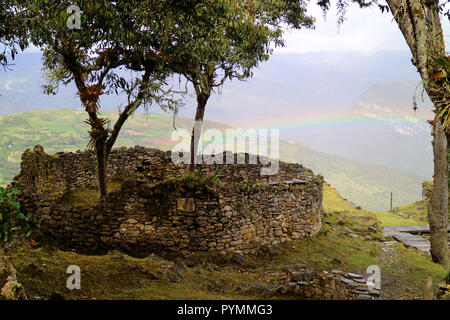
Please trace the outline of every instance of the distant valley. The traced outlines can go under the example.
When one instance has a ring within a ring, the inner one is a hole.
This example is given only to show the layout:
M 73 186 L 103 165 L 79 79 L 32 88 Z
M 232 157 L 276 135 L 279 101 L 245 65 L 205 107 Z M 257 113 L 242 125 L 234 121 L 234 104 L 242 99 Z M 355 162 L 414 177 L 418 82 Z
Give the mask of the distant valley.
M 325 179 L 339 190 L 342 195 L 351 201 L 368 209 L 377 210 L 384 210 L 388 209 L 390 191 L 394 192 L 394 206 L 413 202 L 421 198 L 421 183 L 426 177 L 383 166 L 371 165 L 316 151 L 296 143 L 281 141 L 280 146 L 280 158 L 286 161 L 300 163 L 312 169 L 315 173 L 324 175 Z M 88 142 L 87 125 L 83 123 L 85 116 L 84 112 L 65 109 L 56 109 L 52 110 L 41 110 L 25 113 L 19 113 L 0 117 L 0 184 L 7 184 L 18 171 L 22 152 L 40 143 L 45 149 L 47 153 L 55 153 L 61 151 L 68 151 L 85 150 Z M 167 115 L 151 114 L 140 114 L 134 115 L 124 128 L 116 146 L 131 146 L 138 145 L 170 150 L 175 142 L 171 141 L 171 134 L 173 130 L 173 118 Z M 175 127 L 189 130 L 192 125 L 192 119 L 177 117 Z M 212 127 L 222 130 L 230 127 L 226 125 L 207 121 L 204 128 Z M 113 120 L 118 114 L 112 111 L 104 111 L 103 115 Z

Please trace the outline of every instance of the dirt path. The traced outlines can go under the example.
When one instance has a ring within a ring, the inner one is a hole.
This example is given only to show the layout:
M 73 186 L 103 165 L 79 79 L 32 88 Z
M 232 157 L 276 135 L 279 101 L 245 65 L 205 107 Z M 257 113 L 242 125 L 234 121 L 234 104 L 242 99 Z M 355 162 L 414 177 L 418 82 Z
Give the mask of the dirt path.
M 382 300 L 393 300 L 410 299 L 412 298 L 409 294 L 405 294 L 409 291 L 410 284 L 405 280 L 399 277 L 392 274 L 391 266 L 398 263 L 398 254 L 395 250 L 394 245 L 397 241 L 387 241 L 383 242 L 382 249 L 382 253 L 380 258 L 381 280 L 381 292 L 380 290 Z
M 442 278 L 437 277 L 435 272 L 439 272 L 440 266 L 436 264 L 432 263 L 430 256 L 429 241 L 420 235 L 415 235 L 411 233 L 426 232 L 422 226 L 400 226 L 398 227 L 388 227 L 384 228 L 384 236 L 386 241 L 382 242 L 382 251 L 379 260 L 379 264 L 382 275 L 382 281 L 381 298 L 385 300 L 388 299 L 423 299 L 423 288 L 425 281 L 429 276 L 433 276 L 435 293 L 437 293 L 437 284 Z M 398 241 L 387 241 L 393 238 Z M 389 229 L 387 233 L 385 229 Z

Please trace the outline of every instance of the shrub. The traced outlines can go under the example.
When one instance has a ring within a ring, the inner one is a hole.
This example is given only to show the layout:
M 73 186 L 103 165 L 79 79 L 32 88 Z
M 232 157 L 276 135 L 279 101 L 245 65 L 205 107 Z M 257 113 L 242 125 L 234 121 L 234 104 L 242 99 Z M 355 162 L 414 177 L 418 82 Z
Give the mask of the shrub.
M 12 223 L 14 218 L 19 225 L 22 233 L 25 237 L 29 237 L 32 231 L 31 223 L 33 223 L 34 219 L 28 217 L 23 214 L 20 210 L 20 203 L 15 200 L 14 196 L 20 193 L 18 189 L 12 188 L 10 192 L 0 186 L 0 246 L 4 245 L 6 241 L 12 241 L 13 236 L 12 229 Z

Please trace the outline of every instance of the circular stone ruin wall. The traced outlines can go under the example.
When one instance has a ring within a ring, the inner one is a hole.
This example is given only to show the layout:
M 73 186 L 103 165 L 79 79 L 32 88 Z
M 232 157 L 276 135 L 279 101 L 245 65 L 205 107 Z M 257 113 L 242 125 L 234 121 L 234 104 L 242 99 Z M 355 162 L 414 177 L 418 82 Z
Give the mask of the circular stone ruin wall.
M 77 188 L 96 187 L 96 161 L 93 152 L 63 153 L 48 156 L 40 146 L 23 153 L 20 173 L 14 180 L 13 185 L 22 191 L 19 197 L 24 214 L 36 218 L 36 230 L 32 237 L 38 241 L 51 242 L 64 249 L 88 253 L 103 253 L 109 250 L 119 250 L 135 256 L 144 256 L 153 252 L 172 252 L 184 254 L 202 251 L 228 251 L 248 254 L 263 245 L 271 245 L 314 235 L 320 230 L 322 214 L 322 179 L 300 165 L 281 162 L 278 174 L 270 176 L 261 176 L 261 165 L 248 164 L 247 154 L 247 164 L 201 165 L 203 175 L 198 177 L 186 174 L 186 166 L 172 163 L 169 152 L 139 147 L 117 149 L 112 152 L 108 169 L 108 180 L 120 182 L 120 189 L 109 193 L 104 201 L 87 206 L 68 205 L 63 199 Z M 214 174 L 217 179 L 208 179 L 208 174 Z

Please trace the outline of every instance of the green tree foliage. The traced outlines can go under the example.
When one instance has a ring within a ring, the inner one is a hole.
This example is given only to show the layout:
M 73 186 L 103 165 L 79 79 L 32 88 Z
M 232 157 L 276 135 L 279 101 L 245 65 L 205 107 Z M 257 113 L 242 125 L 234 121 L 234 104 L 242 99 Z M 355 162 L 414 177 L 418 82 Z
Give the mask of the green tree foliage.
M 9 57 L 14 60 L 15 56 L 20 48 L 22 50 L 27 47 L 27 43 L 25 35 L 26 29 L 21 22 L 21 12 L 15 5 L 16 1 L 10 0 L 4 0 L 0 2 L 0 65 L 6 69 L 9 63 L 8 58 Z
M 106 171 L 110 152 L 124 123 L 140 106 L 148 106 L 155 102 L 164 108 L 176 108 L 178 102 L 165 87 L 165 80 L 168 74 L 167 61 L 160 53 L 159 49 L 164 30 L 158 28 L 159 22 L 159 11 L 150 11 L 150 20 L 155 21 L 149 33 L 145 25 L 139 24 L 138 16 L 140 1 L 120 1 L 116 2 L 91 0 L 81 0 L 76 2 L 80 9 L 80 28 L 69 28 L 68 21 L 73 18 L 74 12 L 66 10 L 74 1 L 26 0 L 20 2 L 20 9 L 24 11 L 24 22 L 27 26 L 28 38 L 30 42 L 44 51 L 44 63 L 48 83 L 45 87 L 46 93 L 56 93 L 59 85 L 74 82 L 77 88 L 79 97 L 88 116 L 87 123 L 91 126 L 90 134 L 91 138 L 90 145 L 96 152 L 98 165 L 98 179 L 101 197 L 107 196 Z M 110 120 L 101 117 L 100 95 L 105 94 L 118 94 L 123 92 L 128 98 L 128 104 L 121 108 L 118 120 L 110 128 Z M 161 4 L 158 0 L 153 2 L 157 7 Z
M 188 6 L 189 14 L 173 14 L 177 7 L 162 13 L 161 19 L 163 23 L 162 28 L 169 31 L 160 49 L 163 54 L 169 57 L 175 71 L 185 77 L 194 89 L 197 102 L 197 108 L 191 142 L 191 170 L 194 169 L 195 157 L 199 135 L 193 133 L 200 132 L 205 112 L 206 105 L 215 88 L 222 86 L 226 80 L 238 79 L 242 80 L 252 76 L 252 70 L 262 62 L 268 60 L 275 46 L 284 46 L 282 26 L 302 27 L 311 28 L 315 20 L 306 15 L 306 7 L 304 1 L 228 0 L 204 0 L 192 1 Z M 153 1 L 143 1 L 141 8 L 143 24 L 150 26 L 153 22 L 149 18 L 153 9 Z
M 91 145 L 97 153 L 99 183 L 101 197 L 106 195 L 106 168 L 110 151 L 125 121 L 140 106 L 155 102 L 170 109 L 176 108 L 178 102 L 163 89 L 166 77 L 175 72 L 185 75 L 192 82 L 199 100 L 205 105 L 214 87 L 221 85 L 227 79 L 249 77 L 252 69 L 270 56 L 270 44 L 282 45 L 281 24 L 288 23 L 295 27 L 312 25 L 313 19 L 305 15 L 304 2 L 283 0 L 270 1 L 266 0 L 196 0 L 179 1 L 169 0 L 153 0 L 117 2 L 86 0 L 75 1 L 81 10 L 80 29 L 73 30 L 66 27 L 72 13 L 66 11 L 73 1 L 25 0 L 20 2 L 20 10 L 24 9 L 30 42 L 44 49 L 44 64 L 47 70 L 48 83 L 45 88 L 48 93 L 55 93 L 60 83 L 75 82 L 82 103 L 89 117 L 86 122 L 90 125 Z M 99 115 L 101 94 L 127 93 L 129 104 L 124 107 L 112 129 L 108 127 L 109 121 Z M 124 79 L 119 70 L 131 71 L 132 79 Z
M 34 219 L 28 217 L 23 214 L 20 209 L 20 203 L 15 200 L 15 196 L 19 194 L 19 190 L 13 188 L 9 191 L 5 190 L 4 188 L 0 187 L 0 247 L 4 246 L 7 241 L 12 241 L 13 236 L 12 227 L 15 221 L 20 227 L 21 233 L 27 237 L 31 234 L 32 230 L 32 224 L 34 221 Z

